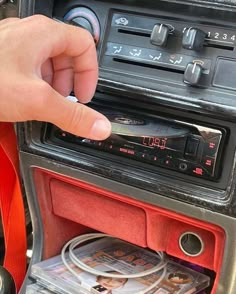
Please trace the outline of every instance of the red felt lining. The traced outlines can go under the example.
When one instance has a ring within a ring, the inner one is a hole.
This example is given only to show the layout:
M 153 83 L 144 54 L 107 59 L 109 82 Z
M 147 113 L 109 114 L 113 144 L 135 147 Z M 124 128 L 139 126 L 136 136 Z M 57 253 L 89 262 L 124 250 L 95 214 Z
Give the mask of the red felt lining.
M 41 216 L 43 224 L 44 241 L 43 248 L 43 259 L 49 258 L 60 253 L 60 251 L 63 246 L 67 241 L 76 236 L 84 233 L 92 231 L 91 229 L 86 227 L 82 225 L 60 217 L 55 215 L 52 210 L 51 194 L 49 185 L 51 177 L 49 174 L 35 170 L 35 180 L 34 182 Z
M 166 252 L 171 255 L 177 256 L 178 258 L 186 260 L 190 262 L 195 263 L 204 267 L 214 270 L 214 256 L 215 240 L 214 235 L 210 231 L 201 229 L 201 228 L 177 221 L 173 221 L 168 231 L 168 235 L 169 237 L 167 243 Z M 204 249 L 202 253 L 198 256 L 194 257 L 186 255 L 181 249 L 179 245 L 179 237 L 186 232 L 192 232 L 198 235 L 202 240 L 204 244 Z
M 161 250 L 165 251 L 171 255 L 207 268 L 215 271 L 216 277 L 211 294 L 215 293 L 220 271 L 223 253 L 225 237 L 224 231 L 218 226 L 182 215 L 172 211 L 167 210 L 121 195 L 90 185 L 90 184 L 46 171 L 35 169 L 35 183 L 40 209 L 42 216 L 45 235 L 44 254 L 44 258 L 57 254 L 66 241 L 75 236 L 90 231 L 95 230 L 107 233 L 144 247 L 148 247 L 155 250 Z M 181 233 L 190 231 L 198 234 L 202 239 L 205 245 L 203 253 L 196 257 L 191 257 L 184 254 L 180 249 L 178 242 Z
M 81 187 L 76 187 L 55 179 L 51 179 L 50 186 L 52 198 L 53 210 L 55 214 L 65 218 L 92 228 L 99 231 L 116 236 L 125 240 L 141 246 L 146 247 L 146 216 L 143 209 L 125 203 L 102 195 L 99 193 L 89 191 Z

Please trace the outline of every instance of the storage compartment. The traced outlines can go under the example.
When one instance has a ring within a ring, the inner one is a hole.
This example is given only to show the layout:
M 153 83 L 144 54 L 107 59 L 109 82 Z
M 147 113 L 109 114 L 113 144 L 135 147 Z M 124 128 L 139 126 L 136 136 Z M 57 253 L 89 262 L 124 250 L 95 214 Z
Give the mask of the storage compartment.
M 170 211 L 121 195 L 96 187 L 84 182 L 65 177 L 65 176 L 51 173 L 45 170 L 35 169 L 34 175 L 36 191 L 43 223 L 44 237 L 44 249 L 43 260 L 59 253 L 62 247 L 67 241 L 75 236 L 88 232 L 98 231 L 109 234 L 137 245 L 159 251 L 164 251 L 169 255 L 181 262 L 193 264 L 204 268 L 207 273 L 211 275 L 213 287 L 209 293 L 215 293 L 219 276 L 224 248 L 224 244 L 225 236 L 224 232 L 220 227 Z
M 135 244 L 146 247 L 147 246 L 146 239 L 146 215 L 143 209 L 100 194 L 99 192 L 88 190 L 84 187 L 77 187 L 60 181 L 53 178 L 50 182 L 50 187 L 52 202 L 53 212 L 57 215 L 92 228 L 105 233 L 110 234 Z

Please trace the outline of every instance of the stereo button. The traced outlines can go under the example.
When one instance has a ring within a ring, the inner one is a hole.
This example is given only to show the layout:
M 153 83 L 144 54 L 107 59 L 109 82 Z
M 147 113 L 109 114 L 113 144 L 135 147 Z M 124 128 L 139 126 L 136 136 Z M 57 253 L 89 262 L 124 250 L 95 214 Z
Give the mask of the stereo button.
M 212 176 L 213 176 L 215 165 L 215 158 L 213 157 L 204 156 L 201 161 L 201 163 L 205 170 L 207 170 L 208 173 Z
M 203 176 L 204 174 L 204 172 L 202 168 L 200 167 L 195 167 L 192 171 L 192 173 L 199 176 Z
M 217 152 L 219 147 L 220 139 L 220 137 L 218 136 L 214 138 L 212 138 L 206 142 L 204 147 L 204 151 L 203 151 L 205 156 L 217 156 Z
M 196 157 L 199 144 L 199 139 L 197 138 L 191 137 L 187 139 L 187 141 L 185 149 L 185 156 L 193 158 L 194 157 Z

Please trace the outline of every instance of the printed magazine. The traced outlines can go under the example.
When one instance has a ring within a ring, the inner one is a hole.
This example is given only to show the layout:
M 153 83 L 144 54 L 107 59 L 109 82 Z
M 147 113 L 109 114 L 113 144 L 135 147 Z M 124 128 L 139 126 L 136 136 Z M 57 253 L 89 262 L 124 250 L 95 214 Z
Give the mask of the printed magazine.
M 32 276 L 41 284 L 56 293 L 67 294 L 84 294 L 88 293 L 101 294 L 134 294 L 143 291 L 155 282 L 161 275 L 162 271 L 140 278 L 130 279 L 122 278 L 109 278 L 101 276 L 97 276 L 83 271 L 74 265 L 69 259 L 68 254 L 66 256 L 67 260 L 76 272 L 78 277 L 74 276 L 64 265 L 60 255 L 33 265 L 31 270 Z M 115 238 L 106 237 L 82 246 L 78 248 L 74 251 L 77 257 L 92 268 L 105 272 L 115 273 L 130 274 L 137 273 L 149 269 L 158 264 L 160 259 L 158 255 L 148 250 Z M 190 294 L 197 293 L 209 286 L 210 280 L 208 276 L 188 268 L 168 259 L 167 268 L 167 272 L 163 280 L 153 289 L 146 294 Z

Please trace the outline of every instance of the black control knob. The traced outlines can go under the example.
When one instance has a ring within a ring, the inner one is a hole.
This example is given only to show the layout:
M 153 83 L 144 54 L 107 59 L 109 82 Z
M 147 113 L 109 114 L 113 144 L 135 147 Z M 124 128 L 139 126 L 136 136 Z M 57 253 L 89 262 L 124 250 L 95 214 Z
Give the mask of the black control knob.
M 184 34 L 183 32 L 182 44 L 183 48 L 191 50 L 200 51 L 203 47 L 206 36 L 207 36 L 205 32 L 199 29 L 190 27 L 190 28 L 185 29 Z
M 83 28 L 87 30 L 91 33 L 97 45 L 98 41 L 99 43 L 100 33 L 100 24 L 98 19 L 96 15 L 93 11 L 88 8 L 84 7 L 78 7 L 71 9 L 64 17 L 64 21 L 73 25 L 75 25 Z
M 188 63 L 188 64 L 185 70 L 184 75 L 184 83 L 188 84 L 189 85 L 194 86 L 198 85 L 202 72 L 203 67 L 199 64 L 195 63 L 190 62 L 192 63 Z
M 169 33 L 170 30 L 168 26 L 163 24 L 156 24 L 153 28 L 151 35 L 151 39 L 150 40 L 151 44 L 158 46 L 160 46 L 164 47 L 166 45 Z

